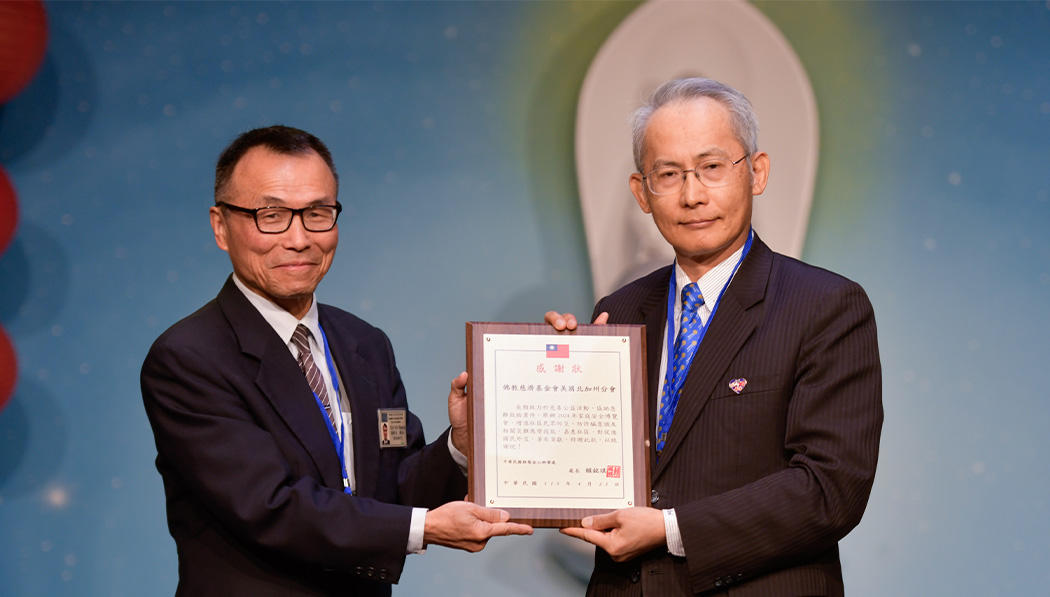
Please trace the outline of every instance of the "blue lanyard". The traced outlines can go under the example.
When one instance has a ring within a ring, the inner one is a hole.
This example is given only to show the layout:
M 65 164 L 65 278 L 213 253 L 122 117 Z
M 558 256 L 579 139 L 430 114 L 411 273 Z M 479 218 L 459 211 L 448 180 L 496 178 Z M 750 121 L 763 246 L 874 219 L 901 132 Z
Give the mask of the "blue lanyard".
M 668 389 L 670 395 L 663 396 L 663 400 L 669 400 L 676 396 L 684 383 L 686 375 L 681 375 L 676 381 L 672 375 L 675 333 L 674 309 L 678 298 L 676 294 L 676 270 L 672 267 L 669 286 L 667 310 L 668 333 L 666 334 L 667 340 L 667 368 L 664 379 L 672 379 L 672 384 Z M 707 324 L 702 324 L 699 333 L 696 349 L 697 351 L 713 320 L 718 307 L 724 294 L 751 247 L 753 238 L 753 229 L 751 229 L 740 257 L 712 307 L 712 311 L 707 320 Z
M 351 489 L 345 459 L 344 444 L 344 437 L 336 431 L 320 398 L 314 393 L 315 400 L 321 412 L 337 454 L 341 466 L 344 489 L 344 493 L 353 494 Z M 339 393 L 338 376 L 331 355 L 325 332 L 318 321 L 318 327 L 321 333 L 326 363 L 329 369 L 335 394 L 334 399 L 338 400 Z

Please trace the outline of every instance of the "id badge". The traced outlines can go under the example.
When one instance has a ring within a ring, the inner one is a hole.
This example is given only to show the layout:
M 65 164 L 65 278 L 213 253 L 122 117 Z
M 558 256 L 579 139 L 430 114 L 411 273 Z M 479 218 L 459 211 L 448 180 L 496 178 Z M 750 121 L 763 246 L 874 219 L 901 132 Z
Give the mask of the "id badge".
M 379 442 L 380 448 L 399 448 L 407 446 L 407 413 L 406 409 L 401 408 L 399 409 L 378 409 Z

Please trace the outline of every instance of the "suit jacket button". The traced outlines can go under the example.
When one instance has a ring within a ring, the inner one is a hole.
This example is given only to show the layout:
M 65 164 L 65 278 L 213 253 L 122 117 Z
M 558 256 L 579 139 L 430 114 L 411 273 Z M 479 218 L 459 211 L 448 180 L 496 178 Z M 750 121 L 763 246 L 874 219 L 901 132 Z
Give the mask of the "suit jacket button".
M 386 580 L 387 578 L 387 571 L 384 569 L 379 571 L 379 576 L 377 577 L 381 580 Z
M 368 577 L 372 577 L 375 575 L 375 571 L 374 567 L 368 567 L 367 571 L 367 575 Z
M 655 489 L 651 491 L 651 504 L 655 504 L 659 501 L 660 497 L 659 493 Z
M 355 572 L 355 574 L 360 575 L 362 575 L 364 572 L 363 568 L 359 566 L 360 567 L 356 567 Z
M 721 587 L 723 584 L 723 582 L 721 578 L 717 578 L 714 582 L 714 586 L 717 587 Z
M 637 570 L 635 570 L 631 572 L 630 579 L 632 583 L 638 583 L 640 580 L 640 572 Z

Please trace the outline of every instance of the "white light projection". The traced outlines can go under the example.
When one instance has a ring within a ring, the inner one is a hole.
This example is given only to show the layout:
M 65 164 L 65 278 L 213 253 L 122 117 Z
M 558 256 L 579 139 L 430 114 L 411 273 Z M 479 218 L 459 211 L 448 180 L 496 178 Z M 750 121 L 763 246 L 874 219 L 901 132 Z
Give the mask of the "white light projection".
M 673 252 L 651 221 L 638 207 L 629 190 L 627 180 L 634 167 L 630 143 L 629 115 L 663 82 L 680 76 L 702 76 L 719 80 L 743 92 L 750 99 L 760 120 L 759 148 L 770 153 L 771 173 L 766 191 L 755 199 L 753 221 L 755 229 L 773 250 L 796 257 L 801 255 L 809 217 L 818 159 L 819 125 L 815 98 L 805 70 L 784 36 L 762 13 L 745 1 L 681 2 L 655 0 L 639 7 L 612 33 L 597 54 L 585 77 L 578 103 L 575 145 L 579 192 L 596 299 L 672 260 Z
M 755 199 L 753 226 L 772 249 L 798 258 L 801 254 L 809 217 L 818 159 L 819 124 L 815 99 L 806 71 L 783 35 L 763 14 L 745 1 L 677 2 L 655 0 L 642 5 L 621 23 L 599 50 L 584 79 L 578 103 L 575 142 L 578 185 L 596 300 L 634 279 L 670 262 L 675 255 L 648 216 L 639 209 L 627 185 L 629 174 L 635 171 L 628 117 L 663 81 L 682 76 L 701 76 L 720 80 L 748 96 L 759 118 L 759 148 L 770 154 L 771 172 L 766 191 Z M 580 581 L 585 583 L 592 565 L 593 547 L 557 534 L 546 545 L 556 562 Z

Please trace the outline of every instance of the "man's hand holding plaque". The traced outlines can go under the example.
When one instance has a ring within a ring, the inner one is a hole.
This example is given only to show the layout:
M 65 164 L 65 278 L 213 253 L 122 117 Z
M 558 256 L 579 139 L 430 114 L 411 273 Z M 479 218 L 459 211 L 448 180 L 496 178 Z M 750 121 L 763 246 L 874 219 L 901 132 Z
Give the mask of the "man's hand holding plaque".
M 470 441 L 469 446 L 470 478 L 468 499 L 480 505 L 509 511 L 512 520 L 537 526 L 559 528 L 579 525 L 582 519 L 649 502 L 645 338 L 644 326 L 580 325 L 571 314 L 549 313 L 545 324 L 467 322 Z
M 562 314 L 555 311 L 548 311 L 545 315 L 545 322 L 553 327 L 557 331 L 565 331 L 563 330 L 574 331 L 577 327 L 578 323 L 576 317 L 571 313 Z M 607 323 L 609 316 L 607 312 L 602 312 L 595 320 L 592 324 L 599 325 L 603 325 Z
M 584 518 L 579 527 L 568 527 L 560 529 L 563 534 L 586 541 L 606 551 L 614 561 L 620 562 L 629 560 L 666 543 L 666 535 L 664 517 L 660 511 L 646 506 L 634 506 L 602 515 L 597 515 Z M 549 311 L 545 314 L 545 322 L 558 331 L 566 330 L 572 331 L 577 328 L 578 322 L 574 314 Z M 593 323 L 597 325 L 607 324 L 608 312 L 602 312 Z

